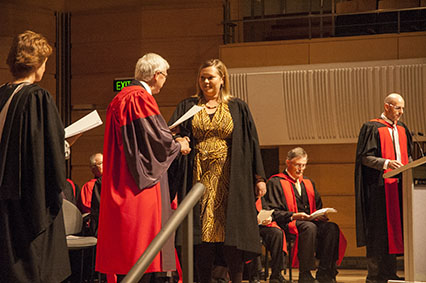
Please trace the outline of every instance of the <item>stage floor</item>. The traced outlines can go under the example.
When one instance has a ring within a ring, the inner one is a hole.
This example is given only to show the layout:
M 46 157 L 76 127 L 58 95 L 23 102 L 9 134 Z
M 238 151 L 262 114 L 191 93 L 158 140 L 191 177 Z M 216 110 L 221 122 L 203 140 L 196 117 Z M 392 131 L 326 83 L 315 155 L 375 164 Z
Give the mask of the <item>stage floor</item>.
M 337 283 L 365 283 L 367 272 L 367 270 L 349 269 L 338 269 L 339 273 L 336 278 L 337 279 Z M 293 281 L 296 282 L 298 278 L 298 270 L 293 270 L 292 273 Z M 398 276 L 404 276 L 403 272 L 399 271 L 398 272 Z M 283 276 L 288 280 L 289 278 L 288 273 Z M 263 282 L 269 282 L 267 281 L 260 281 Z M 315 273 L 312 274 L 315 276 Z M 247 282 L 249 281 L 244 281 Z

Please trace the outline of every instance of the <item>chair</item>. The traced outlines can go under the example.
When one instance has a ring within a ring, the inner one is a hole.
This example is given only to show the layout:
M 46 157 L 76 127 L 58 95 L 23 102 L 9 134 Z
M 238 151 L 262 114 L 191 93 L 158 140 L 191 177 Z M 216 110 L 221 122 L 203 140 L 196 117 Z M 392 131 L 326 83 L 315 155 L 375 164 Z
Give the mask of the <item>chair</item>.
M 63 206 L 62 204 L 64 218 L 65 230 L 67 245 L 69 250 L 81 250 L 81 254 L 80 277 L 80 282 L 83 282 L 84 260 L 84 250 L 88 248 L 92 248 L 92 260 L 91 267 L 90 280 L 93 281 L 94 260 L 95 248 L 97 244 L 97 238 L 90 236 L 80 236 L 77 234 L 81 233 L 83 225 L 83 217 L 81 213 L 77 207 L 71 202 L 63 198 Z
M 287 242 L 287 252 L 288 250 L 287 259 L 287 267 L 289 271 L 289 283 L 292 283 L 292 249 L 294 245 L 296 238 L 296 236 L 287 231 L 285 231 L 285 234 Z

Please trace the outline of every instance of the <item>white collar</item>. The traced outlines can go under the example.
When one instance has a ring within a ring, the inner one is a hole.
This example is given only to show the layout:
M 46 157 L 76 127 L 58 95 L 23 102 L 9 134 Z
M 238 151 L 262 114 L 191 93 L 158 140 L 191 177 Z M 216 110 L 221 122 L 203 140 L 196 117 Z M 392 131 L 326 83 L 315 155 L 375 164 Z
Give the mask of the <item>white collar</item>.
M 143 81 L 139 81 L 148 92 L 151 96 L 152 94 L 152 92 L 150 87 L 147 83 Z
M 397 122 L 395 122 L 386 117 L 384 111 L 381 115 L 381 118 L 388 123 L 394 127 L 395 125 L 396 127 Z

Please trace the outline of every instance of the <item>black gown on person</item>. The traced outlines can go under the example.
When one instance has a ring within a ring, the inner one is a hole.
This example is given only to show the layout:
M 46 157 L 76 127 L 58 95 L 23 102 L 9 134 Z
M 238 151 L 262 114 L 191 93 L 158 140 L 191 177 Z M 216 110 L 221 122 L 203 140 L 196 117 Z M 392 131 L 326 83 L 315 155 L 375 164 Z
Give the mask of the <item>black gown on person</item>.
M 70 270 L 68 250 L 66 244 L 64 224 L 62 210 L 62 192 L 65 186 L 64 129 L 55 104 L 48 92 L 34 83 L 23 87 L 12 99 L 6 117 L 0 143 L 0 282 L 61 282 L 70 275 Z M 0 88 L 0 112 L 4 107 L 6 102 L 17 85 L 5 85 Z

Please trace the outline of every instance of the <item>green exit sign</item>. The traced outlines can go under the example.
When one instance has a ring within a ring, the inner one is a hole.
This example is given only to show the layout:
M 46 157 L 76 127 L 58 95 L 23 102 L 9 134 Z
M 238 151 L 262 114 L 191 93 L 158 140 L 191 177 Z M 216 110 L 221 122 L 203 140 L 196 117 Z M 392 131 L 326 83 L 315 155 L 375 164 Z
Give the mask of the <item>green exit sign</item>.
M 119 79 L 114 79 L 113 84 L 113 90 L 114 92 L 118 92 L 122 90 L 123 88 L 127 86 L 132 82 L 133 78 L 117 78 Z

